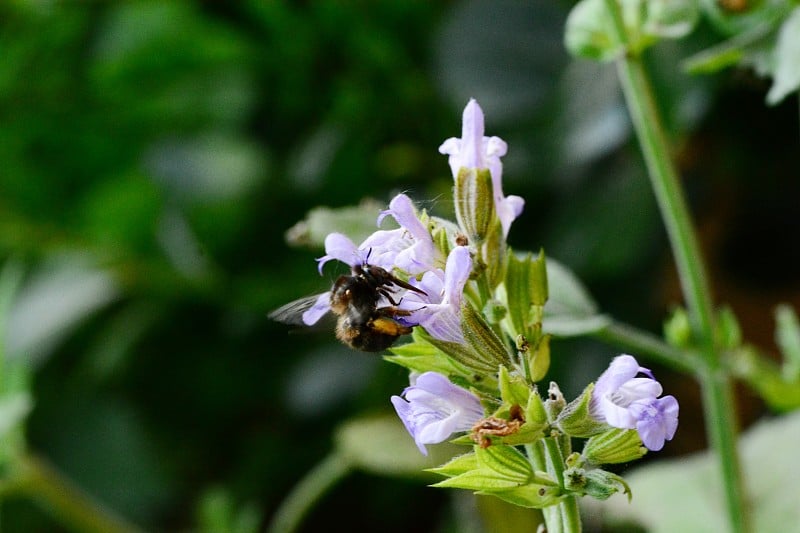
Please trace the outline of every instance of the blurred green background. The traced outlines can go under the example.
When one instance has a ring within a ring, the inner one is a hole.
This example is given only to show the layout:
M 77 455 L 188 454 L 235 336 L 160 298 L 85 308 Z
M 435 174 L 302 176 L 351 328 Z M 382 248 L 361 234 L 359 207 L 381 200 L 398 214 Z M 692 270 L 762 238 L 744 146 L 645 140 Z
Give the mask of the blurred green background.
M 408 383 L 403 369 L 338 345 L 328 329 L 299 334 L 268 320 L 267 312 L 295 298 L 324 291 L 335 277 L 334 268 L 317 275 L 318 248 L 290 248 L 285 234 L 315 206 L 342 207 L 372 197 L 381 205 L 403 190 L 434 214 L 451 215 L 449 166 L 436 149 L 445 138 L 460 135 L 460 110 L 474 96 L 486 112 L 487 135 L 499 135 L 510 144 L 504 170 L 505 192 L 526 197 L 526 209 L 509 234 L 512 247 L 544 251 L 573 269 L 587 284 L 605 312 L 659 334 L 663 317 L 680 298 L 665 237 L 612 67 L 569 59 L 561 40 L 571 1 L 249 2 L 4 2 L 0 8 L 0 259 L 20 261 L 26 273 L 7 320 L 6 353 L 33 369 L 34 408 L 27 422 L 28 445 L 90 494 L 144 529 L 159 531 L 263 528 L 289 490 L 330 451 L 333 428 L 356 414 L 389 411 L 388 399 Z M 763 104 L 770 83 L 742 70 L 695 78 L 681 73 L 680 60 L 719 38 L 702 24 L 688 39 L 660 45 L 648 56 L 720 300 L 732 303 L 748 340 L 772 348 L 772 305 L 800 300 L 797 100 L 792 97 L 774 109 Z M 414 482 L 355 473 L 327 495 L 305 524 L 305 532 L 344 521 L 350 531 L 447 531 L 451 495 Z M 552 375 L 570 397 L 604 368 L 617 349 L 590 341 L 556 341 Z M 704 448 L 706 440 L 692 380 L 660 370 L 659 377 L 682 404 L 680 429 L 662 457 Z M 0 519 L 6 531 L 60 531 L 64 526 L 26 498 L 5 498 L 0 504 Z M 740 390 L 745 426 L 764 411 L 746 390 Z

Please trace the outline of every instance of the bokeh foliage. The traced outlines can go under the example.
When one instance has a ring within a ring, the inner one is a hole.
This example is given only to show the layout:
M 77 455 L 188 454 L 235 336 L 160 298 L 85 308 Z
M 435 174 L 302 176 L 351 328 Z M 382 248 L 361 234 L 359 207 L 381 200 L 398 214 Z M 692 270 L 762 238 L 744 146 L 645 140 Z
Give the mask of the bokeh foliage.
M 4 3 L 0 11 L 0 256 L 23 264 L 24 276 L 8 319 L 7 354 L 32 368 L 34 407 L 27 424 L 28 444 L 91 494 L 147 530 L 261 528 L 288 490 L 330 449 L 334 427 L 351 415 L 388 409 L 388 397 L 406 384 L 404 371 L 335 344 L 328 329 L 298 335 L 266 320 L 268 311 L 293 299 L 325 290 L 335 274 L 319 277 L 313 260 L 319 249 L 289 249 L 284 234 L 314 206 L 342 207 L 372 197 L 382 204 L 402 189 L 434 213 L 451 213 L 449 169 L 436 150 L 443 139 L 458 134 L 460 110 L 469 97 L 477 97 L 487 114 L 487 131 L 508 141 L 505 189 L 529 202 L 510 235 L 511 245 L 547 251 L 586 280 L 603 309 L 653 331 L 677 296 L 661 227 L 612 69 L 569 59 L 561 39 L 570 2 L 473 0 L 465 2 L 250 2 Z M 693 77 L 681 71 L 677 62 L 715 41 L 713 30 L 702 25 L 686 41 L 661 45 L 650 54 L 660 97 L 713 265 L 738 310 L 762 312 L 772 303 L 758 288 L 797 290 L 797 246 L 776 252 L 774 228 L 791 222 L 784 189 L 797 166 L 796 102 L 766 110 L 761 103 L 770 85 L 740 71 Z M 308 528 L 345 516 L 353 530 L 432 531 L 449 513 L 445 495 L 414 482 L 355 474 L 321 504 Z M 575 393 L 607 364 L 612 352 L 593 343 L 569 341 L 554 345 L 554 370 L 567 393 Z M 10 530 L 50 530 L 61 526 L 26 499 L 2 501 L 3 524 Z M 739 238 L 763 248 L 776 268 L 765 274 Z M 687 417 L 685 448 L 702 446 L 702 428 Z M 772 326 L 744 321 L 745 332 L 768 344 Z

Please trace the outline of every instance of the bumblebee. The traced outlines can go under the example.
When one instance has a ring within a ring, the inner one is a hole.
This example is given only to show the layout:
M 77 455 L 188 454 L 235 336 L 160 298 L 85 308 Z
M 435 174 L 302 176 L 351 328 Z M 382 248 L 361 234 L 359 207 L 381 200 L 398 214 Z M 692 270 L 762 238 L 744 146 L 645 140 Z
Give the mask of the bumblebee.
M 330 310 L 337 316 L 336 337 L 345 344 L 355 349 L 368 352 L 379 352 L 388 348 L 401 336 L 412 332 L 412 328 L 398 322 L 396 318 L 411 315 L 410 311 L 398 309 L 399 301 L 394 300 L 394 293 L 400 288 L 425 295 L 425 292 L 396 277 L 381 267 L 365 263 L 353 265 L 350 275 L 342 275 L 335 282 L 330 292 Z M 288 304 L 271 313 L 270 318 L 281 322 L 293 324 L 302 323 L 301 314 L 316 302 L 319 296 L 312 296 Z M 392 305 L 378 307 L 382 297 Z

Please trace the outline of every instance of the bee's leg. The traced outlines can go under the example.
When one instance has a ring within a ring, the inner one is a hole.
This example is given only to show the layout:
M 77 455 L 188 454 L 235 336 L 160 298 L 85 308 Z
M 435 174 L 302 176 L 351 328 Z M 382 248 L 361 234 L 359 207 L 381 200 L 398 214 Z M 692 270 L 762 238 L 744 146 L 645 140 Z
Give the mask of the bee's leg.
M 388 306 L 386 307 L 378 308 L 375 313 L 380 316 L 392 318 L 397 317 L 410 316 L 413 311 L 411 310 L 398 309 L 397 307 L 393 306 Z
M 401 297 L 399 301 L 395 301 L 392 296 L 393 292 L 387 289 L 380 289 L 378 292 L 388 300 L 393 306 L 397 306 L 402 302 L 402 298 Z

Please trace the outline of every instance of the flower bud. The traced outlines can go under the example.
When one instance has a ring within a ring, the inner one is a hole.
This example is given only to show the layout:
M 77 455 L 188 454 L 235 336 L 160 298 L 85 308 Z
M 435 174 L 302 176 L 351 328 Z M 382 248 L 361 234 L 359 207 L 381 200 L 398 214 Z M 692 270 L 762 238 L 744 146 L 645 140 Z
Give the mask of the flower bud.
M 494 204 L 492 178 L 488 168 L 471 168 L 461 167 L 455 180 L 454 196 L 457 221 L 472 243 L 479 244 L 484 240 L 495 215 Z

